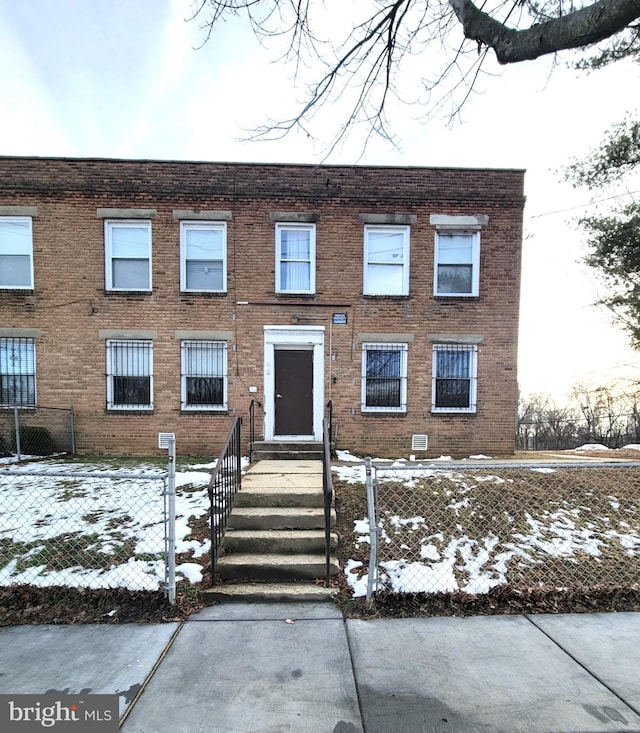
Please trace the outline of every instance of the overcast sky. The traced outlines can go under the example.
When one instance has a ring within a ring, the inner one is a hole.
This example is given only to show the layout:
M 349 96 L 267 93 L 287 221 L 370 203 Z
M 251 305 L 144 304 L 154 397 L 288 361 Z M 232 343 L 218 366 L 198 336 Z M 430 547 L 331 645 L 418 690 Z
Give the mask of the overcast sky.
M 255 143 L 241 141 L 244 131 L 277 117 L 295 101 L 291 69 L 281 62 L 270 64 L 274 57 L 238 22 L 225 24 L 201 50 L 193 48 L 203 38 L 197 22 L 184 22 L 190 13 L 191 0 L 0 0 L 0 155 L 26 155 L 179 159 L 230 161 L 319 163 L 327 142 L 295 133 L 282 141 Z M 464 108 L 461 120 L 451 127 L 440 117 L 425 123 L 413 107 L 397 107 L 390 121 L 400 147 L 374 139 L 363 155 L 357 134 L 327 159 L 329 163 L 350 164 L 526 168 L 526 196 L 519 374 L 522 392 L 563 392 L 580 380 L 599 384 L 639 374 L 640 354 L 629 350 L 625 334 L 613 326 L 607 312 L 591 305 L 599 294 L 594 274 L 580 264 L 585 242 L 574 221 L 580 214 L 596 212 L 589 192 L 575 191 L 562 181 L 561 168 L 587 152 L 607 129 L 631 109 L 638 94 L 625 94 L 624 89 L 638 89 L 639 68 L 626 64 L 589 75 L 544 60 L 502 69 L 493 64 Z M 339 105 L 324 110 L 323 125 L 339 118 Z

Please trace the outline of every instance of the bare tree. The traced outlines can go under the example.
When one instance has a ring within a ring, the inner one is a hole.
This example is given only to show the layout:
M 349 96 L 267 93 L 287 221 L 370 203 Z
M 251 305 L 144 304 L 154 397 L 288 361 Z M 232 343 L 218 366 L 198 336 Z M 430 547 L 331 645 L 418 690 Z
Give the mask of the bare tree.
M 445 91 L 438 101 L 452 100 L 451 116 L 455 116 L 470 94 L 490 51 L 500 64 L 512 64 L 567 50 L 584 49 L 597 55 L 584 62 L 591 67 L 601 64 L 640 52 L 640 0 L 598 0 L 592 3 L 575 0 L 493 0 L 478 6 L 470 0 L 359 0 L 354 4 L 336 0 L 194 0 L 192 18 L 201 24 L 205 44 L 224 21 L 234 16 L 244 16 L 259 40 L 284 42 L 282 57 L 293 62 L 296 76 L 310 68 L 317 70 L 295 115 L 269 123 L 255 131 L 254 137 L 277 140 L 296 128 L 309 134 L 316 111 L 337 100 L 349 99 L 349 110 L 330 148 L 334 147 L 354 126 L 364 124 L 369 136 L 376 133 L 391 140 L 385 112 L 392 98 L 403 100 L 399 79 L 412 57 L 418 57 L 422 63 L 418 78 L 403 84 L 411 90 L 410 104 L 428 104 L 431 111 L 441 106 L 430 97 L 434 90 Z M 352 13 L 352 23 L 344 20 Z

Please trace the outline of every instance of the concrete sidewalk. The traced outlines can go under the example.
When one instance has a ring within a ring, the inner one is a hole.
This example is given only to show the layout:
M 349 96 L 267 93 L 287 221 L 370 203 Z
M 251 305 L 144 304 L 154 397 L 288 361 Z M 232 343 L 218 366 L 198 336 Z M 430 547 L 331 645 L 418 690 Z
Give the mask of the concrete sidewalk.
M 232 603 L 205 608 L 181 625 L 20 626 L 0 629 L 0 693 L 119 693 L 124 732 L 148 733 L 278 733 L 288 731 L 299 733 L 476 733 L 561 733 L 640 732 L 640 614 L 544 615 L 344 621 L 332 603 L 298 604 L 257 604 Z

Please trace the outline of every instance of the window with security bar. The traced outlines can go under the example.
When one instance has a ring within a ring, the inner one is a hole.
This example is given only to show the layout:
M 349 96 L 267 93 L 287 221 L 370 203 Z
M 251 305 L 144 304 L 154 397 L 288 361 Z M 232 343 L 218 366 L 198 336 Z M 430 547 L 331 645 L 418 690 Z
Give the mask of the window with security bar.
M 220 341 L 182 341 L 181 346 L 181 410 L 227 410 L 227 343 Z
M 432 412 L 455 412 L 476 413 L 477 384 L 477 346 L 473 345 L 447 344 L 436 344 L 433 349 L 432 406 Z
M 0 406 L 5 407 L 26 407 L 35 406 L 36 402 L 35 347 L 34 339 L 28 338 L 0 338 Z
M 108 340 L 106 344 L 107 352 L 107 410 L 153 410 L 153 341 L 139 340 Z
M 363 343 L 362 369 L 362 398 L 361 411 L 366 412 L 405 412 L 407 396 L 407 344 L 389 344 Z
M 182 221 L 180 227 L 181 253 L 181 291 L 192 292 L 226 292 L 227 271 L 226 254 L 226 224 L 222 222 L 196 222 Z

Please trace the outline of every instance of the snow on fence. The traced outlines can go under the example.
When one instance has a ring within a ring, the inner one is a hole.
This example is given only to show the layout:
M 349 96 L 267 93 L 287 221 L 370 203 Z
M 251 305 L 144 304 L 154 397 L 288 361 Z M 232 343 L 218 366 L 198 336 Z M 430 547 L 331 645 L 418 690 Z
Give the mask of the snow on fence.
M 66 467 L 29 464 L 25 466 L 0 468 L 0 586 L 19 584 L 39 586 L 63 586 L 89 589 L 124 588 L 131 590 L 157 590 L 168 587 L 167 568 L 168 550 L 167 473 L 148 470 L 139 472 L 88 470 L 86 466 Z
M 517 464 L 494 465 L 375 465 L 367 458 L 365 467 L 368 501 L 368 517 L 355 522 L 356 542 L 363 550 L 369 545 L 369 567 L 367 572 L 365 552 L 362 561 L 349 561 L 345 570 L 355 595 L 372 595 L 375 590 L 396 593 L 443 593 L 460 591 L 471 594 L 483 594 L 500 585 L 525 588 L 584 590 L 599 587 L 639 588 L 638 560 L 640 556 L 640 464 L 535 465 Z

